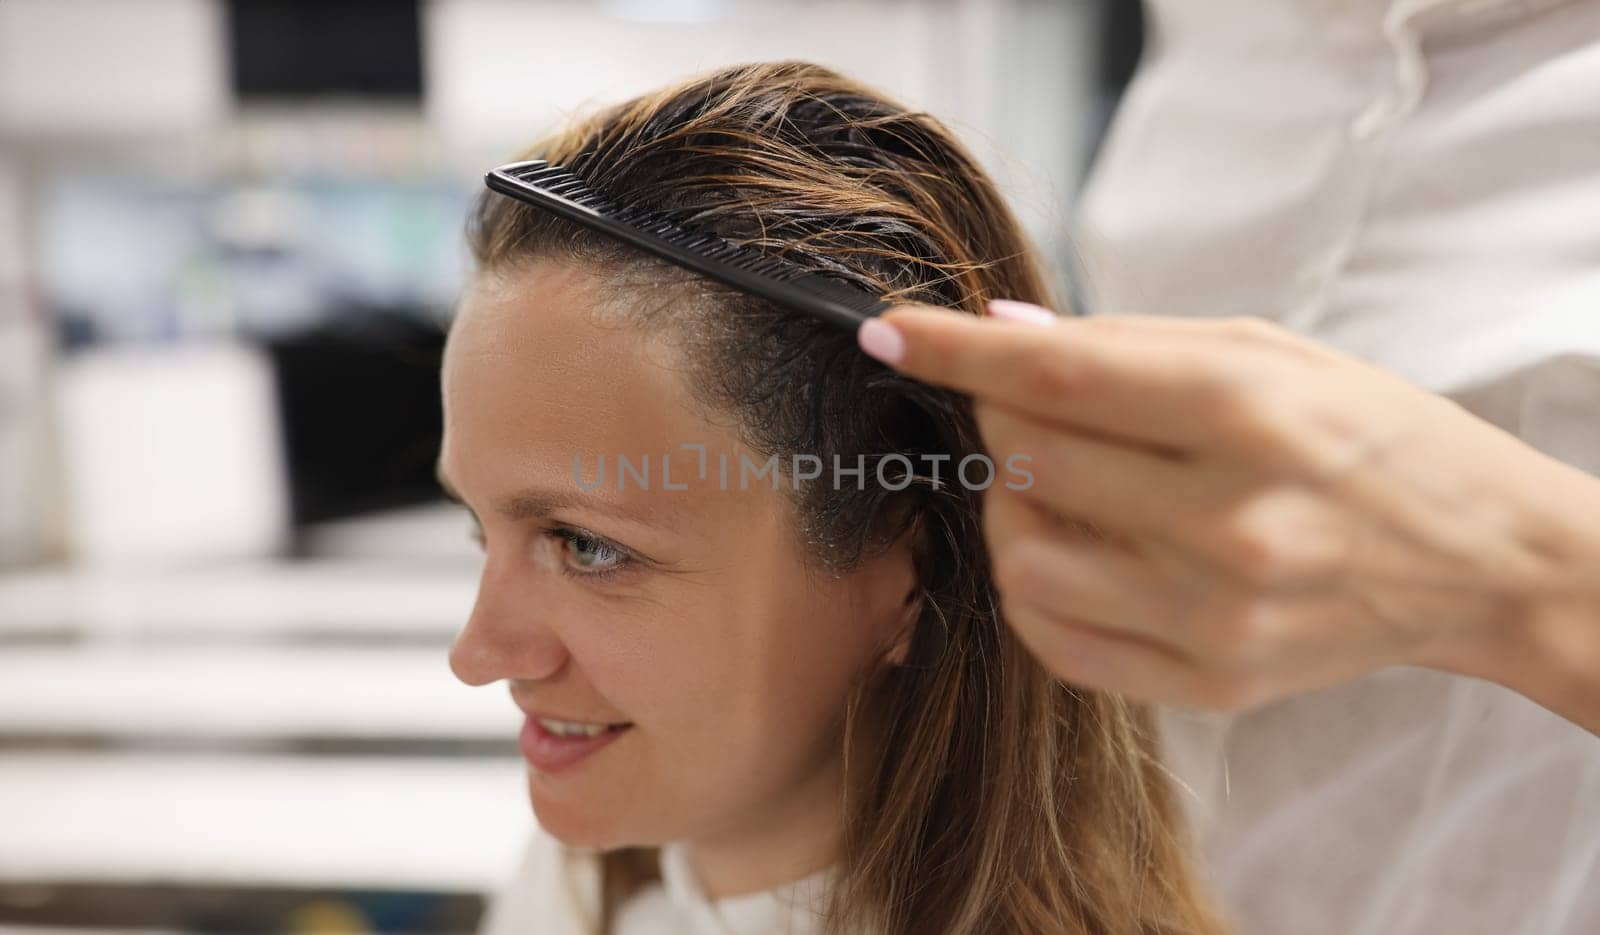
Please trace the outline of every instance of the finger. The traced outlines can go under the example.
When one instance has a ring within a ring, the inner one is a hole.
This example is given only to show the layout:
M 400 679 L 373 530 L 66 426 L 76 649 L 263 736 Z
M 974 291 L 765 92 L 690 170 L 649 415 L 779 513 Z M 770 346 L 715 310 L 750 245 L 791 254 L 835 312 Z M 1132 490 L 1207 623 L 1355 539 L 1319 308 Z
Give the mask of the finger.
M 1059 520 L 1015 497 L 995 498 L 992 489 L 986 499 L 985 538 L 994 542 L 992 558 L 1003 619 L 1042 664 L 1055 675 L 1076 684 L 1174 705 L 1236 710 L 1293 692 L 1325 687 L 1375 669 L 1383 660 L 1347 631 L 1360 612 L 1348 608 L 1338 618 L 1305 606 L 1204 602 L 1192 565 L 1167 560 L 1159 543 L 1131 542 L 1074 522 Z
M 1220 427 L 1206 417 L 1209 402 L 1233 390 L 1234 372 L 1218 342 L 1205 339 L 1197 323 L 1144 318 L 1130 325 L 1129 316 L 1079 318 L 1066 316 L 1048 327 L 924 306 L 900 306 L 863 325 L 858 334 L 864 350 L 886 353 L 895 368 L 918 378 L 1058 422 L 1164 446 L 1199 448 L 1218 443 Z M 884 347 L 899 342 L 899 350 Z
M 1198 515 L 1239 496 L 1243 482 L 1216 461 L 1190 455 L 1175 455 L 1130 442 L 1095 437 L 1052 425 L 1000 404 L 977 403 L 974 411 L 987 451 L 1015 477 L 1001 488 L 1054 511 L 1127 532 L 1166 530 L 1176 517 Z
M 1166 646 L 1171 652 L 1192 660 L 1195 640 L 1182 626 L 1186 604 L 1184 584 L 1131 548 L 1087 535 L 1047 515 L 1030 502 L 991 490 L 985 501 L 985 528 L 992 545 L 992 561 L 996 588 L 1010 607 L 1034 612 L 1045 620 L 1072 619 L 1106 631 Z
M 1067 619 L 1029 620 L 1034 611 L 1022 610 L 1018 621 L 1007 618 L 1021 640 L 1045 669 L 1065 682 L 1095 690 L 1119 693 L 1140 700 L 1169 705 L 1231 709 L 1257 703 L 1267 694 L 1263 684 L 1251 676 L 1225 680 L 1198 668 L 1167 649 Z

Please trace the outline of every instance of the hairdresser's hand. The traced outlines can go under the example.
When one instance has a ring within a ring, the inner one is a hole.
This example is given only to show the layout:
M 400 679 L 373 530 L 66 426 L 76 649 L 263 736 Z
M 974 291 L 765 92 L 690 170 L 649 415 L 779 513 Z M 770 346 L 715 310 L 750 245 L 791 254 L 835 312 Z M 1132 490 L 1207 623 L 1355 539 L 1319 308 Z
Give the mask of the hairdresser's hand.
M 1044 665 L 1067 681 L 1177 705 L 1239 709 L 1401 664 L 1428 666 L 1498 680 L 1595 731 L 1600 721 L 1600 480 L 1548 457 L 1449 401 L 1347 356 L 1256 319 L 1195 320 L 1136 316 L 1056 317 L 1030 306 L 996 302 L 987 318 L 920 306 L 896 308 L 861 331 L 862 346 L 910 375 L 972 394 L 982 436 L 997 466 L 1011 453 L 1031 456 L 1032 485 L 1002 470 L 985 494 L 985 528 L 1006 618 Z

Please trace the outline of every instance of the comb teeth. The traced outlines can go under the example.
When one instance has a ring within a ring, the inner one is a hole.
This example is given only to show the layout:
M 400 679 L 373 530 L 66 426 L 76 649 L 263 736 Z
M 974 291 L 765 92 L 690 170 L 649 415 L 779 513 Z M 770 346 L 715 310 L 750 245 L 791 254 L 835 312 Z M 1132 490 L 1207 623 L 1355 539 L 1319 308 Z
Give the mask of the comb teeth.
M 866 316 L 876 315 L 885 304 L 881 298 L 854 287 L 844 285 L 836 281 L 812 274 L 802 274 L 790 280 L 796 284 L 829 297 L 840 304 L 857 311 Z
M 617 238 L 671 262 L 779 304 L 807 313 L 836 326 L 850 330 L 889 307 L 880 296 L 809 270 L 755 248 L 731 242 L 709 231 L 694 230 L 663 214 L 632 205 L 619 205 L 571 172 L 540 160 L 502 166 L 485 175 L 485 183 L 493 190 Z
M 618 208 L 610 200 L 593 189 L 571 172 L 548 165 L 521 176 L 525 181 L 535 184 L 548 193 L 603 214 L 609 214 L 613 219 L 633 226 L 682 248 L 754 273 L 787 281 L 796 281 L 802 278 L 799 271 L 790 264 L 728 241 L 717 235 L 691 232 L 660 213 L 637 207 Z M 825 279 L 813 277 L 806 280 L 809 288 L 819 288 L 829 282 Z M 855 290 L 846 290 L 849 297 L 856 300 Z

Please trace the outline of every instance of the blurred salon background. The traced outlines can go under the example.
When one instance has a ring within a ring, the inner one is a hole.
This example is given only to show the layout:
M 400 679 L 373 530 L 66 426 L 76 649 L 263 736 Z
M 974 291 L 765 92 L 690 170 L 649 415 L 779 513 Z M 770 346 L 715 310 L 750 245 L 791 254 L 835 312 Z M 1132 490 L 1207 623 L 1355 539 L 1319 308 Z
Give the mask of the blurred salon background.
M 720 64 L 803 57 L 863 78 L 951 123 L 992 171 L 1072 292 L 1068 219 L 1077 187 L 1141 42 L 1137 4 L 1125 0 L 0 0 L 0 931 L 470 931 L 531 824 L 515 737 L 521 719 L 502 690 L 464 688 L 448 672 L 445 651 L 471 607 L 479 561 L 464 513 L 443 501 L 431 475 L 440 432 L 437 371 L 445 326 L 466 271 L 462 219 L 484 173 L 565 116 Z

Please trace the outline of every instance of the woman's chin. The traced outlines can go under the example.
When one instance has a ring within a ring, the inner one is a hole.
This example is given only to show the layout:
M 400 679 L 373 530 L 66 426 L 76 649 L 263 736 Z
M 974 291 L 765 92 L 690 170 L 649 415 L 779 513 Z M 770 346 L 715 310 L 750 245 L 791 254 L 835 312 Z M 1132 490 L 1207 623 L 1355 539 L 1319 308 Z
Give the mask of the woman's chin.
M 536 820 L 544 831 L 570 847 L 598 850 L 607 850 L 627 845 L 627 836 L 616 810 L 594 800 L 559 799 L 540 787 L 536 778 L 529 776 L 529 799 Z

